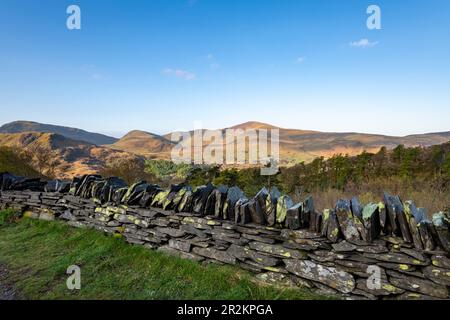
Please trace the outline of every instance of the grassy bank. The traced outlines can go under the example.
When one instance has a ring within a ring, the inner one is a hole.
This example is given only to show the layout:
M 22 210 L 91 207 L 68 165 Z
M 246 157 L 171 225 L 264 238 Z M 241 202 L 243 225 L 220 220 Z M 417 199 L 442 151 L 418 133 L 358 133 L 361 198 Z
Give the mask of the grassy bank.
M 176 258 L 138 246 L 131 246 L 121 239 L 116 239 L 93 230 L 71 228 L 59 222 L 48 222 L 26 219 L 17 220 L 10 211 L 0 213 L 0 263 L 8 268 L 7 282 L 12 283 L 25 298 L 32 299 L 319 299 L 324 298 L 305 289 L 290 289 L 282 290 L 271 287 L 259 286 L 250 281 L 250 274 L 234 267 L 213 265 L 203 266 L 195 262 Z M 69 265 L 77 265 L 81 267 L 81 283 L 82 287 L 80 291 L 69 291 L 66 286 L 66 271 Z

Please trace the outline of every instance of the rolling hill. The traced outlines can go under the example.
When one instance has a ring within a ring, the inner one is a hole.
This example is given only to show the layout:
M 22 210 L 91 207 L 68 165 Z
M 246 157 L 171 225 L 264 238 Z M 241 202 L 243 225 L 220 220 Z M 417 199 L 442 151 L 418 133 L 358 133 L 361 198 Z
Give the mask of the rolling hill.
M 87 131 L 75 128 L 60 126 L 40 123 L 28 121 L 14 121 L 16 122 L 7 123 L 0 127 L 0 133 L 13 133 L 32 132 L 51 133 L 55 133 L 66 137 L 70 139 L 88 142 L 92 144 L 99 145 L 111 144 L 115 143 L 118 139 L 101 134 L 89 132 Z
M 132 156 L 156 159 L 170 159 L 172 148 L 176 145 L 171 140 L 171 133 L 164 135 L 159 135 L 148 132 L 136 130 L 130 132 L 120 139 L 113 138 L 79 129 L 48 125 L 31 122 L 18 121 L 0 127 L 0 132 L 18 132 L 7 134 L 0 134 L 0 145 L 12 145 L 24 146 L 37 140 L 57 151 L 64 163 L 61 172 L 70 175 L 82 173 L 93 172 L 102 164 L 114 157 L 128 157 Z M 308 162 L 319 156 L 328 158 L 335 154 L 357 155 L 364 151 L 376 152 L 383 146 L 391 149 L 401 144 L 408 147 L 419 146 L 423 147 L 445 143 L 450 141 L 450 132 L 433 133 L 412 135 L 400 137 L 372 134 L 324 132 L 305 130 L 280 128 L 269 124 L 252 121 L 229 127 L 233 129 L 253 129 L 257 132 L 261 129 L 279 129 L 280 139 L 280 158 L 281 165 L 289 165 L 303 161 Z M 205 141 L 202 147 L 213 146 L 210 141 Z M 225 150 L 230 147 L 224 143 Z M 245 149 L 248 154 L 249 149 L 246 145 Z M 52 132 L 44 134 L 43 130 Z M 28 130 L 37 131 L 39 132 L 28 132 Z M 221 129 L 223 133 L 225 129 Z
M 165 137 L 143 131 L 135 130 L 130 132 L 113 144 L 108 146 L 113 149 L 125 151 L 137 154 L 147 157 L 151 158 L 166 159 L 170 159 L 170 152 L 172 148 L 175 144 Z
M 4 146 L 18 148 L 24 150 L 36 150 L 36 147 L 49 152 L 53 152 L 53 156 L 59 161 L 55 171 L 57 177 L 63 179 L 70 179 L 76 176 L 91 173 L 97 173 L 104 164 L 117 159 L 130 158 L 138 160 L 141 157 L 122 151 L 114 150 L 109 148 L 88 143 L 88 142 L 73 140 L 58 134 L 52 133 L 28 132 L 16 133 L 8 134 L 0 133 L 0 146 Z

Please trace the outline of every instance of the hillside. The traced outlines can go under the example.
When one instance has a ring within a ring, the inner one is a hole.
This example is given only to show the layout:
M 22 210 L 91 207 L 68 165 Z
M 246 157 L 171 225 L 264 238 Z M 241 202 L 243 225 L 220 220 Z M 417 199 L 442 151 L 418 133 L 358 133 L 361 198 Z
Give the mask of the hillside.
M 25 133 L 5 134 L 0 134 L 0 146 L 14 147 L 24 151 L 41 150 L 52 153 L 53 160 L 57 160 L 59 162 L 55 169 L 55 173 L 58 178 L 72 178 L 73 176 L 91 173 L 95 173 L 106 163 L 119 158 L 138 158 L 137 156 L 129 153 L 91 144 L 83 141 L 72 140 L 61 135 L 52 133 L 24 132 Z
M 99 145 L 110 144 L 115 143 L 118 139 L 101 134 L 89 132 L 87 131 L 75 128 L 60 126 L 40 123 L 28 121 L 14 121 L 16 122 L 7 123 L 0 127 L 0 133 L 13 133 L 32 132 L 51 133 L 55 133 L 66 137 L 75 140 L 84 141 L 92 144 Z
M 130 152 L 151 158 L 164 159 L 170 159 L 170 152 L 172 148 L 175 144 L 169 140 L 162 136 L 161 136 L 147 132 L 136 130 L 134 130 L 125 135 L 125 136 L 115 143 L 109 146 L 110 148 Z
M 286 165 L 300 162 L 302 161 L 309 162 L 318 157 L 323 157 L 328 158 L 336 154 L 347 154 L 351 156 L 357 155 L 364 151 L 371 152 L 377 152 L 380 148 L 384 146 L 388 149 L 392 149 L 401 144 L 410 147 L 420 146 L 425 147 L 445 143 L 450 141 L 450 132 L 422 134 L 399 137 L 373 134 L 353 133 L 352 132 L 346 133 L 322 132 L 308 130 L 290 129 L 276 127 L 272 125 L 253 121 L 230 127 L 232 129 L 240 129 L 244 130 L 253 129 L 257 131 L 260 129 L 279 129 L 280 139 L 280 150 L 281 164 Z M 140 151 L 130 145 L 125 149 L 126 141 L 122 142 L 115 144 L 120 149 L 140 154 Z M 154 152 L 148 149 L 147 153 L 157 153 L 161 159 L 166 159 L 169 155 L 163 152 L 162 153 Z M 168 140 L 172 137 L 170 133 L 163 136 Z M 204 147 L 208 145 L 208 141 L 206 141 Z M 246 152 L 248 152 L 248 146 L 246 146 Z
M 324 132 L 305 130 L 280 128 L 266 123 L 252 121 L 229 127 L 233 129 L 253 129 L 257 131 L 261 129 L 279 129 L 280 137 L 280 149 L 281 165 L 290 165 L 303 161 L 307 163 L 318 157 L 329 158 L 336 154 L 347 154 L 351 156 L 357 155 L 364 151 L 371 152 L 376 152 L 383 146 L 392 149 L 401 144 L 407 147 L 421 146 L 425 147 L 450 142 L 450 132 L 409 135 L 404 137 L 399 137 L 373 134 Z M 83 140 L 88 144 L 103 145 L 102 148 L 93 148 L 93 153 L 104 152 L 106 147 L 109 153 L 115 154 L 119 151 L 155 159 L 171 159 L 171 149 L 176 145 L 171 140 L 172 133 L 160 135 L 138 130 L 131 131 L 119 140 L 117 139 L 79 129 L 48 125 L 31 122 L 17 121 L 0 127 L 0 132 L 10 132 L 15 133 L 25 131 L 52 132 L 69 139 L 60 141 L 59 145 L 53 147 L 61 148 L 70 147 L 74 142 L 78 147 Z M 203 147 L 210 145 L 210 141 L 205 141 Z M 58 144 L 57 138 L 53 137 L 53 143 Z M 245 146 L 246 154 L 250 148 Z M 226 151 L 228 146 L 224 145 Z M 88 148 L 85 144 L 84 149 Z

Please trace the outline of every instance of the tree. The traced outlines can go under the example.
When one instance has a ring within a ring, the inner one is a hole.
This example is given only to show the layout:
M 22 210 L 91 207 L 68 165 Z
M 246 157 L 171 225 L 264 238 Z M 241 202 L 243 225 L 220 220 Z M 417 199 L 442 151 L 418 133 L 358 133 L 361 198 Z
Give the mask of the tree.
M 100 169 L 99 174 L 105 177 L 119 177 L 123 179 L 130 185 L 136 182 L 140 181 L 155 182 L 156 178 L 153 174 L 146 172 L 145 169 L 144 161 L 134 158 L 126 158 L 124 159 L 116 159 L 108 163 L 102 168 Z

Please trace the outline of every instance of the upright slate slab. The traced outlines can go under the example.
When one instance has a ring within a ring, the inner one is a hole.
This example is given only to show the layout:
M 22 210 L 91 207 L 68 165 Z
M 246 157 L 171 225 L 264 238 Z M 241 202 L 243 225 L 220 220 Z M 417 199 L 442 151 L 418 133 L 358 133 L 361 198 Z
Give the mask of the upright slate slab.
M 281 194 L 277 187 L 272 187 L 266 199 L 265 210 L 265 220 L 267 224 L 267 225 L 272 226 L 276 223 L 276 211 L 278 199 L 281 197 Z
M 342 232 L 346 240 L 359 240 L 360 236 L 359 232 L 356 226 L 355 220 L 351 210 L 351 206 L 350 201 L 341 199 L 337 203 L 335 209 L 336 214 L 339 225 Z

